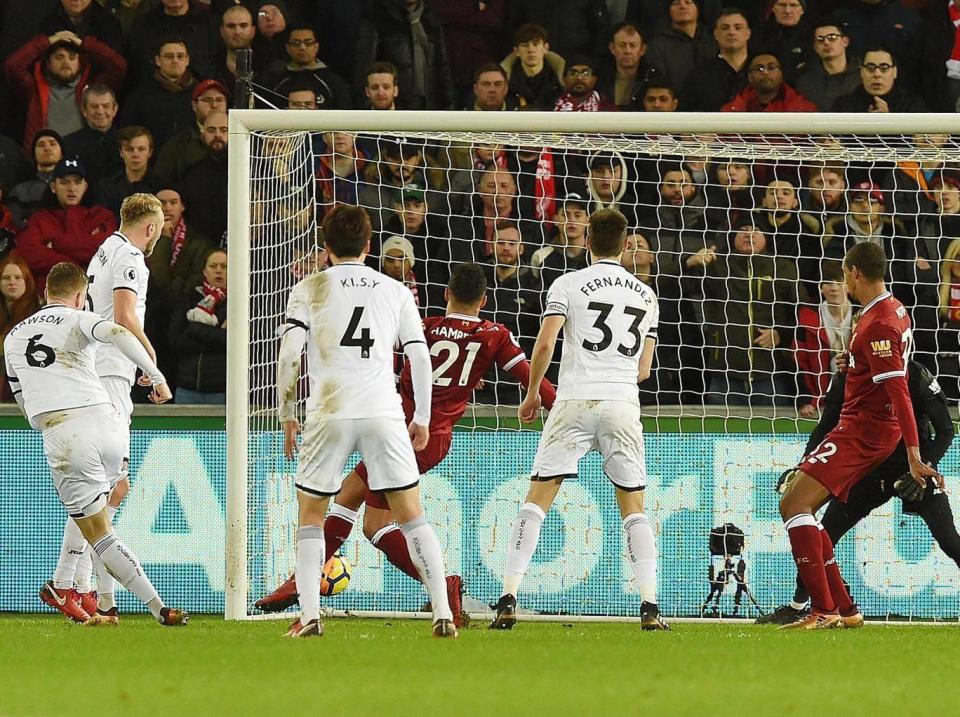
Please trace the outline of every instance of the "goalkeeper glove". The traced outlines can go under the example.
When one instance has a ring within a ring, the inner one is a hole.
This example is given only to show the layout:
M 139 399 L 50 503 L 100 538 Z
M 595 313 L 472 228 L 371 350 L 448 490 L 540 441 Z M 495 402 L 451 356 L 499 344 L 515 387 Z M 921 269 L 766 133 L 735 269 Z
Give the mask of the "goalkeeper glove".
M 894 488 L 901 499 L 905 502 L 918 502 L 923 499 L 925 491 L 925 487 L 918 484 L 908 471 L 895 481 Z

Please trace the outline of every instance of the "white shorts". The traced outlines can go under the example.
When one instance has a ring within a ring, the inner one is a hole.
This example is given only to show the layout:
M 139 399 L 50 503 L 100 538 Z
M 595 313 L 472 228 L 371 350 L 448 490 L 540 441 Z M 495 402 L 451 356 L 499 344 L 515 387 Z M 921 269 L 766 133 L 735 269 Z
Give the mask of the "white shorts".
M 86 517 L 96 514 L 104 507 L 112 487 L 111 478 L 119 473 L 123 455 L 125 428 L 113 407 L 107 403 L 94 406 L 65 411 L 63 420 L 43 430 L 42 435 L 44 451 L 59 499 L 71 517 Z
M 604 400 L 565 400 L 557 403 L 551 411 L 544 425 L 533 467 L 533 475 L 542 479 L 577 475 L 579 460 L 591 450 L 598 450 L 603 458 L 603 470 L 614 485 L 628 491 L 644 489 L 646 481 L 645 454 L 640 405 L 626 401 Z
M 392 418 L 387 417 L 352 419 L 324 418 L 316 421 L 308 417 L 304 425 L 295 486 L 306 493 L 319 496 L 332 496 L 339 492 L 343 478 L 343 469 L 347 460 L 355 450 L 359 451 L 368 470 L 369 488 L 374 491 L 396 490 L 413 487 L 419 482 L 419 472 L 406 425 L 402 417 Z
M 112 485 L 122 478 L 127 478 L 127 466 L 129 462 L 130 444 L 130 435 L 129 428 L 133 411 L 133 407 L 131 395 L 131 385 L 127 377 L 115 376 L 100 377 L 102 383 L 110 399 L 111 403 L 119 416 L 123 427 L 124 444 L 123 453 L 124 464 L 116 475 L 111 477 Z

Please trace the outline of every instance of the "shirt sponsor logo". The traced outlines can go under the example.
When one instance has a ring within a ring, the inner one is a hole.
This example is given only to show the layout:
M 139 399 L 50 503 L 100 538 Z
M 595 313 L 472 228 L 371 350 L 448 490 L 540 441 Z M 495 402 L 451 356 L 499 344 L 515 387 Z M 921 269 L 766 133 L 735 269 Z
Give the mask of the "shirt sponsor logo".
M 889 339 L 870 341 L 871 350 L 875 356 L 883 358 L 890 358 L 892 355 L 891 343 Z

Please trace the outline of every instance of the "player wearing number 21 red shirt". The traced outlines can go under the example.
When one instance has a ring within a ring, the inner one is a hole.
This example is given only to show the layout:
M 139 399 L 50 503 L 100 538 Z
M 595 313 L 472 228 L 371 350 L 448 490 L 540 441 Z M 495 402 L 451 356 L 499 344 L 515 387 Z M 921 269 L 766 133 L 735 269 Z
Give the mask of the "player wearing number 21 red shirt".
M 910 319 L 904 306 L 888 292 L 885 285 L 886 259 L 881 247 L 865 241 L 852 247 L 843 260 L 846 291 L 863 306 L 850 341 L 844 400 L 838 424 L 794 471 L 779 505 L 800 575 L 811 596 L 811 614 L 780 629 L 821 629 L 862 626 L 864 618 L 848 593 L 835 558 L 832 542 L 814 514 L 833 496 L 844 502 L 852 487 L 882 463 L 896 448 L 902 436 L 912 478 L 924 486 L 927 476 L 940 481 L 937 471 L 921 462 L 918 433 L 909 393 L 906 370 L 913 343 Z
M 508 329 L 501 324 L 480 319 L 478 315 L 485 302 L 487 285 L 482 268 L 473 262 L 455 266 L 446 291 L 447 315 L 428 317 L 424 322 L 424 332 L 431 356 L 433 390 L 429 443 L 416 456 L 419 472 L 424 474 L 441 462 L 449 451 L 454 426 L 463 415 L 474 390 L 494 363 L 526 386 L 530 376 L 530 364 Z M 383 493 L 369 490 L 366 466 L 361 462 L 346 479 L 323 524 L 327 559 L 334 555 L 350 534 L 361 505 L 366 503 L 363 525 L 364 534 L 397 568 L 419 582 L 420 576 L 412 561 L 405 541 L 393 519 Z M 268 613 L 283 610 L 299 601 L 294 575 L 254 605 Z M 414 412 L 414 395 L 410 364 L 406 362 L 400 377 L 400 395 L 405 415 L 409 421 Z M 448 598 L 458 628 L 464 622 L 461 605 L 462 582 L 459 576 L 450 574 L 447 578 Z M 538 391 L 544 406 L 552 407 L 556 394 L 553 385 L 543 378 Z

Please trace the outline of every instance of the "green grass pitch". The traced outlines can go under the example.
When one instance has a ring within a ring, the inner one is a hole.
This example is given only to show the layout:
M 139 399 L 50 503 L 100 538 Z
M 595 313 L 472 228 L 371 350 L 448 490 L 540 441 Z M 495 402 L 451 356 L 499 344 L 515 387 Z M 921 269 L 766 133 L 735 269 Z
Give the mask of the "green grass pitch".
M 960 698 L 960 628 L 870 626 L 858 631 L 782 633 L 764 626 L 680 624 L 671 633 L 642 633 L 636 624 L 522 623 L 511 633 L 492 632 L 475 625 L 455 641 L 431 640 L 425 620 L 329 619 L 323 639 L 298 641 L 281 639 L 285 621 L 225 622 L 217 616 L 196 616 L 185 629 L 163 629 L 144 617 L 125 617 L 117 629 L 86 629 L 54 616 L 0 616 L 0 715 L 272 715 L 328 715 L 474 715 L 672 715 L 811 715 L 818 716 L 955 714 Z

